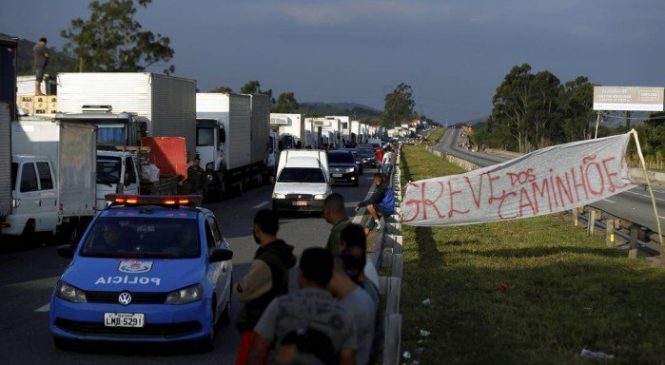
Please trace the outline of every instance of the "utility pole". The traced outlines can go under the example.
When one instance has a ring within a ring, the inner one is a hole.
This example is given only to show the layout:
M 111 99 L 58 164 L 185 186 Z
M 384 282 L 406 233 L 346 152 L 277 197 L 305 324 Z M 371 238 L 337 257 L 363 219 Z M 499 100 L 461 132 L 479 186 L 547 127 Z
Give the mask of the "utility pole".
M 626 113 L 626 127 L 627 131 L 630 131 L 631 129 L 631 113 L 632 112 L 628 111 Z

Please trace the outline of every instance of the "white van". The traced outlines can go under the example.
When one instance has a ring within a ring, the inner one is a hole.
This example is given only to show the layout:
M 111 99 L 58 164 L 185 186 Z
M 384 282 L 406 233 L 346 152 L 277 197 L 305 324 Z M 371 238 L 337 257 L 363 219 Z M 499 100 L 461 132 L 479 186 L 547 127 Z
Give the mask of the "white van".
M 322 150 L 285 150 L 280 153 L 276 181 L 272 195 L 273 211 L 321 212 L 323 206 L 323 202 L 332 192 L 326 152 Z

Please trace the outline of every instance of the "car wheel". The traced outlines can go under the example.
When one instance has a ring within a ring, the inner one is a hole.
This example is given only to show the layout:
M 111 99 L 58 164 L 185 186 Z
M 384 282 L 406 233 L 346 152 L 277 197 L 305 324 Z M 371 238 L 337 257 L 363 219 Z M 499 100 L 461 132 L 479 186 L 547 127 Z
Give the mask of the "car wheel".
M 211 322 L 209 326 L 210 330 L 209 334 L 204 338 L 200 339 L 197 343 L 197 348 L 202 352 L 211 352 L 214 348 L 214 342 L 216 331 L 215 314 L 215 309 L 216 303 L 213 302 L 211 309 Z
M 229 295 L 228 300 L 225 306 L 218 322 L 218 326 L 222 327 L 223 326 L 228 326 L 231 322 L 231 312 L 232 294 L 232 290 L 229 290 Z M 231 283 L 232 285 L 233 281 L 231 278 Z

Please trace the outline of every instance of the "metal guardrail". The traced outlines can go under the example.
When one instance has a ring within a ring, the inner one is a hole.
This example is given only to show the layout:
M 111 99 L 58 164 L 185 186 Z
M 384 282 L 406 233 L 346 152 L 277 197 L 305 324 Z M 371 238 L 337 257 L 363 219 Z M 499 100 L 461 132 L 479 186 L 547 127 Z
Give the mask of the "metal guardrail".
M 383 326 L 383 340 L 382 365 L 398 365 L 400 360 L 402 316 L 399 311 L 401 287 L 401 282 L 403 267 L 401 225 L 401 209 L 398 205 L 402 198 L 400 160 L 400 150 L 397 154 L 395 167 L 388 183 L 389 188 L 394 189 L 396 212 L 393 216 L 384 217 L 384 227 L 380 232 L 376 243 L 375 252 L 368 256 L 378 272 L 389 269 L 391 274 L 379 277 L 379 290 L 385 299 L 385 307 L 381 308 L 384 320 L 382 324 L 376 324 Z M 353 223 L 366 225 L 368 215 L 365 208 L 362 208 L 352 220 Z M 373 185 L 368 192 L 367 198 L 375 191 Z M 384 255 L 385 250 L 390 251 Z

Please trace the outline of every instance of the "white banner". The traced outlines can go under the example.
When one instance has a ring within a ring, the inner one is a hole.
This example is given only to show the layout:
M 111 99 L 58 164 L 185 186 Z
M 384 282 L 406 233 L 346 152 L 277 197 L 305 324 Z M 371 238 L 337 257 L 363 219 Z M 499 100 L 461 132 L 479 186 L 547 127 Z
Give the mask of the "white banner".
M 631 134 L 627 134 L 558 145 L 538 150 L 515 159 L 469 172 L 465 174 L 440 177 L 409 183 L 402 203 L 403 223 L 410 225 L 427 226 L 459 225 L 520 219 L 560 212 L 589 204 L 635 187 L 629 180 L 629 172 L 625 159 L 625 153 Z

